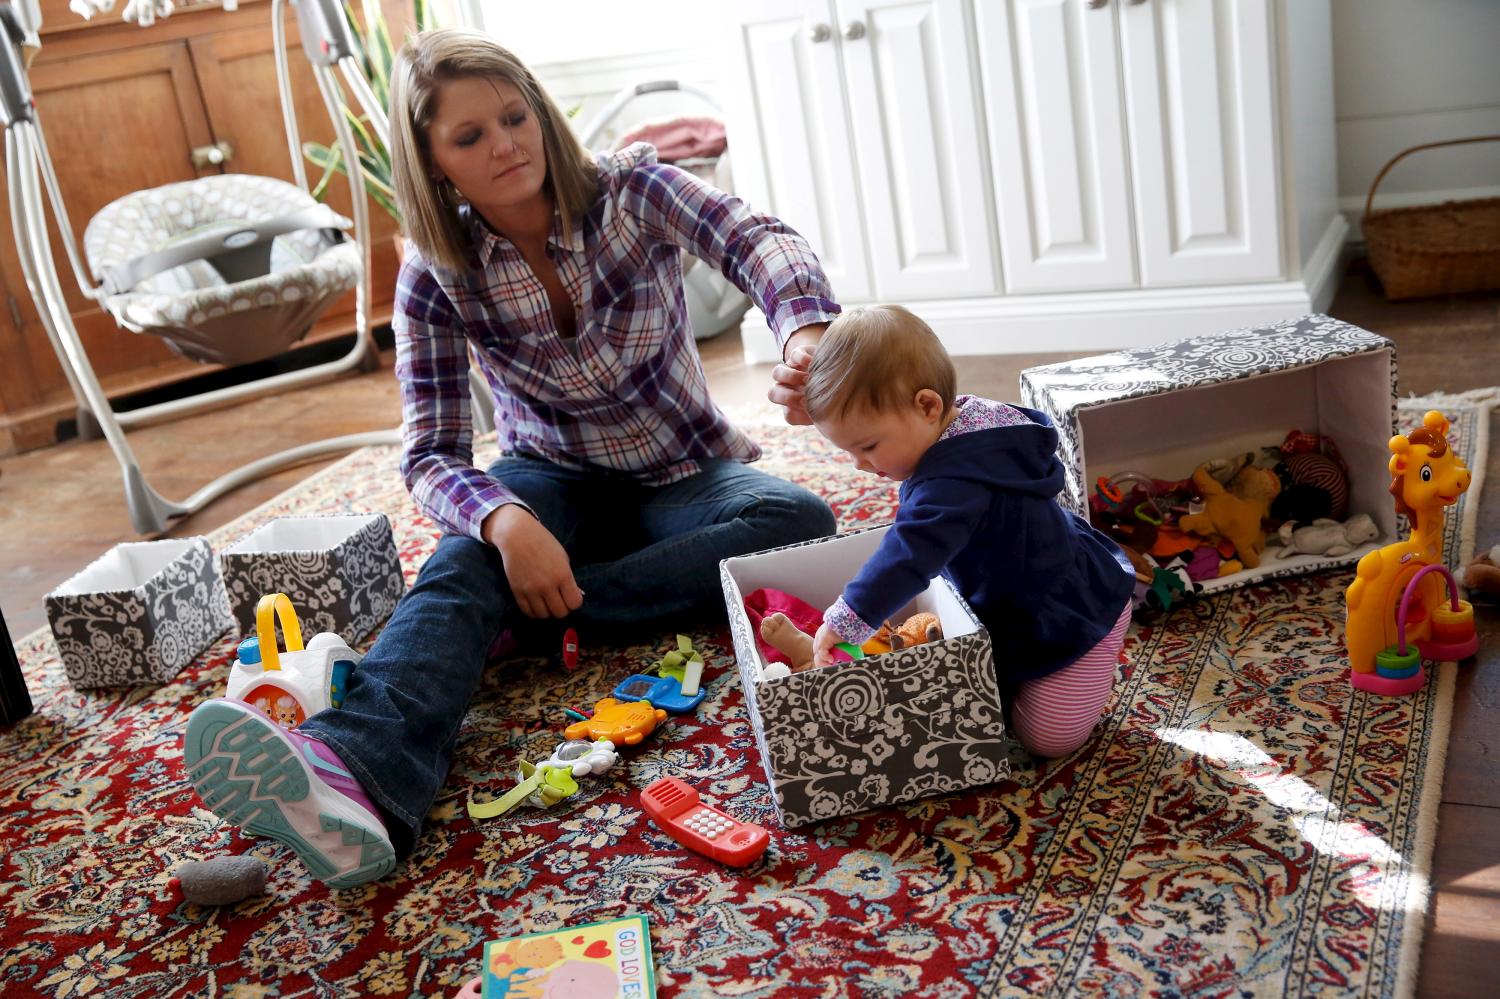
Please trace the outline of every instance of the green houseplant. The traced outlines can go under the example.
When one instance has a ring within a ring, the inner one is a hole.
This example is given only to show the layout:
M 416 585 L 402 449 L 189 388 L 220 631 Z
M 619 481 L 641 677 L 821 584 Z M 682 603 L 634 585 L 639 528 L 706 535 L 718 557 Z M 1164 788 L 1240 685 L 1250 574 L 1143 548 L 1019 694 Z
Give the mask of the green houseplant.
M 360 0 L 361 18 L 356 18 L 351 0 L 344 0 L 343 7 L 357 51 L 356 60 L 381 107 L 388 106 L 391 74 L 395 53 L 379 0 Z M 390 151 L 366 117 L 346 105 L 342 110 L 353 133 L 368 195 L 399 224 L 401 220 L 395 201 Z M 323 172 L 312 191 L 314 197 L 322 200 L 335 173 L 347 175 L 347 164 L 340 148 L 310 141 L 303 143 L 304 157 Z M 432 0 L 412 0 L 414 30 L 421 32 L 437 26 L 437 17 Z

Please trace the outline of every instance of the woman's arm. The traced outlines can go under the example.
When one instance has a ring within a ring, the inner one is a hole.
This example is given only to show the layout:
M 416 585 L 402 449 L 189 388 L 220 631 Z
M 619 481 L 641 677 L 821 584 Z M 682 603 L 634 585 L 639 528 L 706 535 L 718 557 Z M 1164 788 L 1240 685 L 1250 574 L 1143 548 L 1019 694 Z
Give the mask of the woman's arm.
M 642 158 L 625 178 L 617 201 L 624 217 L 637 223 L 646 234 L 679 247 L 715 267 L 750 297 L 766 316 L 785 358 L 795 333 L 830 322 L 840 312 L 829 283 L 815 254 L 800 234 L 775 217 L 753 211 L 741 198 L 717 189 L 678 167 L 654 162 L 654 152 L 643 152 Z M 814 340 L 817 329 L 801 337 L 801 341 Z
M 521 502 L 509 489 L 474 466 L 468 380 L 469 358 L 462 323 L 442 289 L 419 258 L 406 260 L 398 280 L 392 324 L 396 343 L 396 374 L 402 398 L 404 451 L 401 463 L 403 477 L 418 506 L 447 532 L 483 539 L 481 527 L 487 515 L 501 506 Z

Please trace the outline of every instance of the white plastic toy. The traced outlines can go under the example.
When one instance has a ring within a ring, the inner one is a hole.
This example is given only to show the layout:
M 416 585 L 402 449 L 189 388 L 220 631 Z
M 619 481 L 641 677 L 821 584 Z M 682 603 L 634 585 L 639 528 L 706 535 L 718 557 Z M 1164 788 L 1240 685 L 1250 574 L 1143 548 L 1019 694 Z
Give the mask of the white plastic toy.
M 226 696 L 252 704 L 280 725 L 290 729 L 323 709 L 340 707 L 350 674 L 361 659 L 338 635 L 327 631 L 314 636 L 304 649 L 298 617 L 290 600 L 283 592 L 262 596 L 256 608 L 256 637 L 242 641 L 228 680 Z M 278 650 L 274 624 L 279 619 L 287 650 Z

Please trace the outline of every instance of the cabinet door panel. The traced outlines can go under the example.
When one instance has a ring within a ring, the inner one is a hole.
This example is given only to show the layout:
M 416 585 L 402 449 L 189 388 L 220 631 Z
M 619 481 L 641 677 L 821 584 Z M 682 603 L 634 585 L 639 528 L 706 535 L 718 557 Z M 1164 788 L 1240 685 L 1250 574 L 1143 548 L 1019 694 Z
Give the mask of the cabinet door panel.
M 993 293 L 996 284 L 989 201 L 974 90 L 965 0 L 840 0 L 838 11 L 850 111 L 877 295 L 893 299 Z
M 1009 292 L 1044 292 L 1127 287 L 1135 283 L 1124 123 L 1118 91 L 1119 67 L 1115 21 L 1109 8 L 1090 9 L 1083 0 L 979 0 L 975 10 L 980 48 L 981 87 L 984 92 L 1005 287 Z
M 777 215 L 804 236 L 820 259 L 840 301 L 868 300 L 872 293 L 849 133 L 846 121 L 831 0 L 777 0 L 755 5 L 735 5 L 730 51 L 737 65 L 728 103 L 736 190 L 754 206 Z M 829 37 L 814 42 L 812 31 L 819 25 L 827 26 Z
M 1119 12 L 1143 285 L 1153 286 L 1276 278 L 1282 274 L 1275 132 L 1270 0 L 1178 0 L 1125 6 Z

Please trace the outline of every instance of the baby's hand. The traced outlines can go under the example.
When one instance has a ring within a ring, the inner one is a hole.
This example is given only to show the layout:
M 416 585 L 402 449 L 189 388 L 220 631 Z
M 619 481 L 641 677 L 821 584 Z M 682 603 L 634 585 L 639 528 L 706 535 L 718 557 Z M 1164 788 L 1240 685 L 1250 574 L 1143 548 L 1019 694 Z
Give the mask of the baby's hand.
M 836 644 L 841 640 L 841 636 L 824 622 L 819 628 L 814 638 L 813 659 L 813 667 L 820 667 L 832 664 L 832 653 Z

